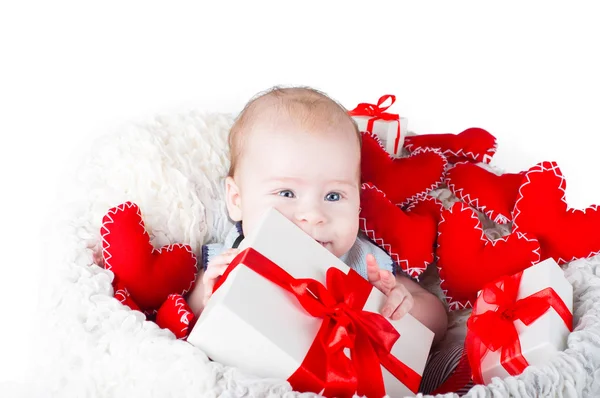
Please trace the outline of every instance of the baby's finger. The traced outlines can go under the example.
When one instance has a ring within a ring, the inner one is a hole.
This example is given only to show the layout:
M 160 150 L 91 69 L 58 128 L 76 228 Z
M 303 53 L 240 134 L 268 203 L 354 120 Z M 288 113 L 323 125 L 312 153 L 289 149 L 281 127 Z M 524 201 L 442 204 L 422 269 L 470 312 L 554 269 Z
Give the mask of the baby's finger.
M 236 252 L 225 252 L 211 259 L 207 265 L 207 269 L 209 269 L 215 266 L 228 265 L 234 260 L 238 253 Z
M 390 317 L 393 320 L 398 320 L 400 319 L 409 312 L 413 308 L 414 302 L 412 295 L 407 295 L 399 306 Z
M 394 275 L 390 271 L 384 270 L 380 270 L 380 278 L 382 283 L 380 289 L 383 293 L 387 295 L 396 285 L 396 280 Z
M 239 254 L 240 250 L 235 248 L 233 248 L 225 250 L 217 255 L 213 256 L 209 262 L 209 264 L 213 262 L 222 262 L 225 258 L 229 259 L 231 258 L 235 258 L 236 255 Z
M 367 275 L 368 281 L 374 285 L 380 281 L 380 278 L 379 267 L 375 258 L 372 254 L 367 254 L 366 257 L 367 271 Z
M 223 275 L 239 251 L 238 249 L 231 249 L 215 257 L 212 261 L 210 261 L 204 274 L 202 280 L 204 287 L 203 303 L 205 306 L 207 302 L 212 294 L 213 289 L 219 277 Z
M 217 263 L 210 265 L 204 273 L 203 277 L 203 281 L 213 280 L 224 274 L 227 269 L 229 265 L 229 263 Z
M 207 278 L 208 279 L 203 279 L 204 290 L 203 301 L 204 306 L 206 306 L 206 304 L 210 298 L 213 292 L 214 287 L 219 278 L 220 275 L 225 272 L 226 268 L 225 266 L 220 274 L 215 277 Z M 220 272 L 219 271 L 216 266 L 215 269 L 214 273 L 216 273 Z
M 226 255 L 233 254 L 237 255 L 240 251 L 240 249 L 236 248 L 230 248 L 225 250 L 220 254 L 222 255 Z

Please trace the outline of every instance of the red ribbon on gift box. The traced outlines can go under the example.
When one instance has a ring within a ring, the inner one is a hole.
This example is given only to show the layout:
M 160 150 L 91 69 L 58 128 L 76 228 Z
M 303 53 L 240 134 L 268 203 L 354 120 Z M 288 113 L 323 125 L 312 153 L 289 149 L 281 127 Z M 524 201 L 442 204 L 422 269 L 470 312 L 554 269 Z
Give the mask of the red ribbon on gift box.
M 466 340 L 467 352 L 473 375 L 474 382 L 481 384 L 483 383 L 481 364 L 482 360 L 487 352 L 501 350 L 501 364 L 511 376 L 517 375 L 522 373 L 529 364 L 522 354 L 519 336 L 513 321 L 518 319 L 528 326 L 552 308 L 556 311 L 570 331 L 572 331 L 572 314 L 558 294 L 551 288 L 546 288 L 528 297 L 517 300 L 517 296 L 522 274 L 521 272 L 488 285 L 482 290 L 483 299 L 487 304 L 497 305 L 496 309 L 477 314 L 477 304 L 473 309 L 473 314 L 467 321 L 467 335 Z
M 396 97 L 393 95 L 388 94 L 381 97 L 376 104 L 362 103 L 358 104 L 356 108 L 348 112 L 350 116 L 359 116 L 370 117 L 367 123 L 367 131 L 372 133 L 374 122 L 377 120 L 383 120 L 388 121 L 397 120 L 398 122 L 397 133 L 394 145 L 394 153 L 397 154 L 400 140 L 400 120 L 399 115 L 385 112 L 390 107 L 394 104 Z M 387 106 L 381 106 L 389 99 L 391 99 L 391 103 Z
M 382 315 L 362 310 L 373 286 L 352 269 L 347 275 L 336 268 L 328 268 L 326 275 L 326 287 L 318 281 L 311 279 L 297 279 L 251 247 L 241 252 L 228 267 L 213 289 L 214 292 L 222 285 L 232 271 L 241 263 L 255 272 L 293 294 L 300 304 L 311 316 L 323 318 L 323 322 L 303 362 L 296 372 L 287 379 L 295 390 L 305 392 L 310 391 L 330 397 L 351 397 L 355 392 L 369 397 L 382 397 L 386 395 L 381 366 L 385 368 L 414 393 L 418 392 L 421 376 L 389 353 L 400 336 L 396 330 Z M 351 357 L 347 357 L 344 352 L 347 347 L 350 351 Z

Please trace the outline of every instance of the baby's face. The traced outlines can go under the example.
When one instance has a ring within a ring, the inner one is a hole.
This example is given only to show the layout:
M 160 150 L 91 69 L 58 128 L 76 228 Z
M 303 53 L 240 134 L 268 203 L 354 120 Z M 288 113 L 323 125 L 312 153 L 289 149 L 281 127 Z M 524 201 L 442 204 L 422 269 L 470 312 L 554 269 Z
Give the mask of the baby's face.
M 309 235 L 338 257 L 348 252 L 354 243 L 358 232 L 360 197 L 360 148 L 350 122 L 338 127 L 322 126 L 320 131 L 309 130 L 286 119 L 255 124 L 244 146 L 235 180 L 228 179 L 228 193 L 234 184 L 239 193 L 239 197 L 230 199 L 237 202 L 240 209 L 243 228 L 246 233 L 252 230 L 268 208 L 273 207 L 293 222 Z

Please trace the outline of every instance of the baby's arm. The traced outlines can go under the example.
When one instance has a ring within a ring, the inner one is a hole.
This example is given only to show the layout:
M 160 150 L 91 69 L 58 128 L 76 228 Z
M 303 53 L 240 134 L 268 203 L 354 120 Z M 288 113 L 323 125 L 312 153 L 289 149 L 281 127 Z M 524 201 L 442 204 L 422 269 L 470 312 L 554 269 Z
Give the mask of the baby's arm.
M 448 320 L 446 309 L 440 299 L 425 289 L 416 282 L 402 274 L 397 274 L 396 279 L 397 283 L 405 287 L 408 292 L 413 296 L 413 305 L 409 313 L 435 333 L 433 342 L 434 344 L 443 339 L 447 330 Z
M 193 290 L 190 293 L 187 298 L 187 302 L 194 315 L 195 318 L 198 318 L 204 307 L 204 287 L 202 281 L 204 273 L 204 269 L 201 268 L 197 273 L 195 282 Z

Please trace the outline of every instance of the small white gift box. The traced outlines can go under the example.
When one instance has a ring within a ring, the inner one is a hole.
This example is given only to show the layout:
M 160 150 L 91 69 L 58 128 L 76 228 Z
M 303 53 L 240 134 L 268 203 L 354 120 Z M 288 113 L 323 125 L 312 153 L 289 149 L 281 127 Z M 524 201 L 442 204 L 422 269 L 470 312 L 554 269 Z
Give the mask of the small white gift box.
M 385 111 L 395 102 L 395 96 L 391 95 L 385 95 L 380 98 L 377 104 L 372 104 L 362 103 L 352 110 L 349 113 L 357 124 L 359 131 L 372 133 L 380 140 L 386 152 L 393 156 L 400 156 L 407 131 L 408 120 L 397 115 Z M 387 106 L 381 106 L 389 99 L 391 99 L 391 104 Z
M 287 379 L 295 389 L 298 384 L 299 370 L 308 360 L 307 353 L 312 349 L 324 320 L 309 314 L 293 294 L 250 269 L 248 263 L 255 262 L 256 254 L 268 263 L 266 270 L 281 269 L 294 278 L 309 278 L 324 284 L 332 270 L 345 277 L 353 276 L 368 287 L 363 310 L 378 314 L 386 297 L 336 257 L 278 212 L 270 209 L 258 227 L 245 238 L 240 247 L 242 251 L 223 278 L 191 332 L 187 341 L 202 349 L 211 359 L 261 377 Z M 410 389 L 377 362 L 376 371 L 381 370 L 385 392 L 391 396 L 413 395 L 418 387 L 434 335 L 431 331 L 409 314 L 398 320 L 387 323 L 384 318 L 379 317 L 401 335 L 393 344 L 390 355 L 400 362 L 408 375 Z M 324 392 L 321 388 L 314 389 L 314 383 L 299 383 L 313 388 L 302 387 L 305 391 Z M 349 352 L 347 348 L 340 353 L 346 358 Z M 309 378 L 316 378 L 310 373 Z
M 480 291 L 470 318 L 468 322 L 467 345 L 474 381 L 478 383 L 488 384 L 494 376 L 503 378 L 520 374 L 528 365 L 542 365 L 547 363 L 556 353 L 565 349 L 567 338 L 572 328 L 573 291 L 562 270 L 554 260 L 550 258 L 526 269 L 522 272 L 502 279 Z

